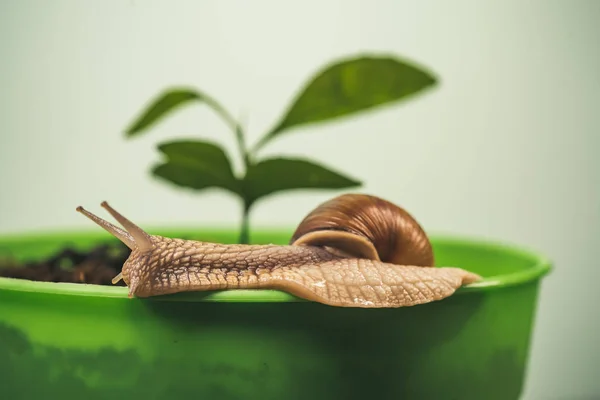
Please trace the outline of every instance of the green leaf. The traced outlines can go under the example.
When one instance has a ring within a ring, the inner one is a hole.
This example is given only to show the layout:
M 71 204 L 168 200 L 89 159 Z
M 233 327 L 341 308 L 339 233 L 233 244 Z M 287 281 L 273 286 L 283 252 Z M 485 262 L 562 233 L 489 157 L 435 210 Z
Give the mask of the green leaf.
M 126 131 L 126 135 L 130 137 L 137 135 L 176 109 L 191 101 L 202 100 L 202 95 L 198 92 L 187 89 L 170 89 L 165 91 L 154 99 Z
M 300 159 L 274 158 L 261 161 L 248 169 L 244 182 L 244 190 L 248 201 L 252 203 L 258 199 L 277 192 L 294 189 L 339 189 L 360 186 L 362 182 L 346 176 L 310 161 Z
M 435 84 L 437 79 L 430 73 L 408 62 L 390 57 L 363 56 L 358 58 L 347 59 L 331 64 L 316 74 L 302 90 L 279 123 L 259 142 L 258 147 L 291 128 L 306 124 L 321 122 L 350 115 L 361 111 L 365 111 L 385 104 L 395 102 L 415 94 Z
M 158 150 L 164 154 L 168 160 L 179 163 L 194 164 L 211 169 L 215 175 L 221 176 L 225 179 L 235 180 L 230 160 L 223 149 L 218 145 L 209 141 L 193 140 L 178 140 L 170 142 L 166 142 L 158 145 Z
M 158 148 L 166 157 L 167 161 L 154 167 L 152 171 L 155 176 L 169 181 L 179 186 L 200 190 L 213 187 L 222 188 L 239 195 L 241 186 L 239 180 L 234 176 L 230 161 L 223 149 L 216 144 L 204 141 L 182 140 L 160 144 Z

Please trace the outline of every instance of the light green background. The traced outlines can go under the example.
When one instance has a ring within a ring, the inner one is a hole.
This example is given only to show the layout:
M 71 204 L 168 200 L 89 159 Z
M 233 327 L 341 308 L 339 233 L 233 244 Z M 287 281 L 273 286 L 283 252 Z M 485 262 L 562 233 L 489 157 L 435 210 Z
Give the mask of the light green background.
M 309 156 L 367 182 L 363 190 L 402 204 L 431 232 L 446 232 L 514 242 L 543 251 L 557 263 L 553 274 L 544 282 L 524 399 L 588 399 L 600 397 L 599 283 L 600 235 L 600 164 L 596 156 L 600 148 L 600 1 L 377 1 L 251 1 L 32 1 L 0 0 L 0 233 L 71 227 L 95 229 L 74 210 L 81 203 L 96 212 L 104 199 L 143 226 L 161 225 L 237 226 L 240 205 L 226 194 L 216 191 L 197 196 L 150 179 L 146 170 L 157 158 L 154 143 L 173 138 L 200 136 L 221 142 L 234 152 L 236 143 L 221 121 L 204 107 L 189 107 L 158 126 L 152 134 L 138 140 L 123 141 L 122 131 L 148 100 L 169 85 L 194 85 L 213 94 L 245 122 L 253 143 L 273 124 L 306 78 L 330 59 L 363 51 L 381 51 L 409 57 L 432 68 L 442 79 L 441 87 L 409 103 L 336 124 L 300 129 L 270 144 L 263 153 Z M 253 211 L 252 226 L 293 226 L 317 203 L 333 196 L 335 192 L 300 192 L 268 198 Z

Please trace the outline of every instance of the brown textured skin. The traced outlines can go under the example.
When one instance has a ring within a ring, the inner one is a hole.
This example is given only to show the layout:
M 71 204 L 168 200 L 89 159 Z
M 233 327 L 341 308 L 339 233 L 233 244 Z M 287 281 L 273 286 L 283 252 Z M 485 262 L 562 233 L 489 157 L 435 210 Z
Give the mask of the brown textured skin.
M 146 297 L 180 292 L 246 288 L 251 289 L 273 289 L 285 291 L 302 298 L 333 306 L 374 308 L 412 306 L 442 299 L 451 295 L 461 286 L 478 280 L 479 276 L 458 268 L 425 268 L 415 265 L 397 265 L 380 261 L 345 257 L 320 247 L 309 246 L 251 245 L 227 245 L 151 236 L 153 247 L 151 251 L 142 253 L 134 249 L 123 268 L 123 279 L 129 287 L 130 296 Z
M 306 216 L 298 226 L 290 241 L 290 245 L 308 233 L 319 231 L 343 231 L 364 237 L 374 245 L 381 261 L 402 265 L 412 265 L 426 267 L 434 266 L 434 254 L 429 240 L 425 232 L 415 219 L 404 209 L 390 202 L 375 196 L 363 194 L 343 194 L 321 204 Z

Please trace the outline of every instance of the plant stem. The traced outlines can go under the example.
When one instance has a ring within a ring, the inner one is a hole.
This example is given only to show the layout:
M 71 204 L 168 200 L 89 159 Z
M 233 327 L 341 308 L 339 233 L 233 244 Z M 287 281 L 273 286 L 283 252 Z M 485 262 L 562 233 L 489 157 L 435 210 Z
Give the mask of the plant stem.
M 215 110 L 225 121 L 229 126 L 230 124 L 231 129 L 235 131 L 238 126 L 237 122 L 227 111 L 224 107 L 213 98 L 206 94 L 202 92 L 202 98 L 204 102 Z
M 242 183 L 242 191 L 241 195 L 243 204 L 243 210 L 242 217 L 239 240 L 238 241 L 239 244 L 249 244 L 250 239 L 249 224 L 249 216 L 252 203 L 248 201 L 248 197 L 246 193 L 244 181 Z M 251 158 L 245 143 L 243 130 L 240 124 L 236 123 L 235 132 L 241 157 L 243 162 L 244 169 L 243 174 L 245 178 L 248 170 L 251 166 Z
M 251 153 L 257 153 L 266 143 L 269 139 L 268 135 L 265 135 L 254 145 L 251 151 L 253 152 Z
M 236 139 L 237 137 L 238 148 L 244 163 L 245 170 L 246 172 L 251 164 L 251 156 L 246 146 L 244 138 L 244 134 L 242 129 L 240 125 L 238 124 L 235 129 Z
M 247 169 L 251 161 L 250 153 L 247 148 L 244 137 L 244 133 L 242 128 L 237 120 L 233 118 L 231 114 L 218 102 L 213 98 L 203 93 L 202 95 L 204 100 L 206 104 L 213 108 L 223 119 L 230 127 L 235 134 L 239 151 L 243 160 L 246 169 Z
M 244 169 L 243 173 L 244 177 L 252 164 L 251 153 L 248 149 L 245 141 L 245 137 L 243 129 L 238 121 L 219 103 L 213 98 L 203 93 L 203 100 L 220 115 L 235 133 L 237 143 L 239 152 L 242 159 Z M 241 198 L 243 205 L 243 211 L 240 232 L 238 242 L 241 244 L 248 244 L 250 239 L 249 226 L 249 216 L 252 203 L 248 202 L 247 196 L 245 194 L 242 190 Z
M 240 233 L 238 241 L 239 244 L 249 244 L 250 240 L 249 225 L 249 216 L 250 212 L 251 204 L 248 204 L 244 199 L 243 204 L 243 209 L 241 226 Z

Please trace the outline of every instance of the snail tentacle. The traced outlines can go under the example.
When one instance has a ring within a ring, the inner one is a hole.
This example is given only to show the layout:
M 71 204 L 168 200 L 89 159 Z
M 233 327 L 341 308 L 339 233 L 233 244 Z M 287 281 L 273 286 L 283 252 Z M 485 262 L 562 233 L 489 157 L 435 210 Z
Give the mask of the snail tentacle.
M 114 209 L 105 201 L 100 204 L 104 208 L 127 230 L 134 240 L 137 248 L 140 252 L 146 252 L 152 249 L 152 243 L 150 235 L 129 220 Z
M 76 207 L 76 211 L 81 213 L 121 241 L 126 245 L 132 250 L 136 247 L 135 242 L 133 238 L 129 233 L 105 220 L 88 211 L 81 206 Z

